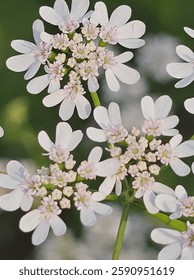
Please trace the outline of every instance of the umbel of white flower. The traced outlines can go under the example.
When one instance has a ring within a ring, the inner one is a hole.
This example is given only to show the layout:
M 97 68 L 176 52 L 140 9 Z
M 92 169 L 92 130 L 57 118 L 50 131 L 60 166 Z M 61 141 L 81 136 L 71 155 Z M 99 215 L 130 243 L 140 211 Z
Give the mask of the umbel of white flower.
M 88 92 L 96 92 L 99 88 L 99 84 L 98 79 L 101 69 L 104 71 L 107 83 L 112 92 L 120 90 L 120 81 L 130 85 L 135 83 L 139 80 L 140 76 L 137 71 L 125 64 L 132 59 L 133 54 L 130 50 L 116 56 L 113 49 L 109 50 L 109 46 L 119 44 L 127 48 L 138 48 L 144 45 L 144 40 L 139 38 L 145 33 L 145 26 L 143 22 L 136 20 L 128 22 L 131 16 L 131 7 L 122 5 L 115 9 L 109 20 L 106 5 L 102 2 L 96 2 L 94 11 L 88 11 L 89 4 L 89 0 L 73 0 L 70 11 L 67 4 L 64 0 L 56 0 L 53 8 L 46 6 L 40 7 L 40 16 L 47 22 L 58 27 L 58 33 L 54 34 L 48 34 L 45 30 L 42 20 L 35 20 L 32 27 L 35 44 L 24 40 L 16 40 L 12 41 L 11 45 L 13 49 L 21 53 L 9 58 L 6 63 L 8 68 L 13 71 L 20 72 L 26 71 L 24 78 L 27 80 L 31 79 L 27 85 L 27 90 L 31 93 L 36 95 L 48 87 L 48 91 L 49 95 L 44 98 L 43 103 L 46 107 L 51 107 L 61 103 L 59 113 L 61 119 L 65 121 L 72 117 L 75 107 L 81 120 L 88 118 L 91 112 L 91 106 L 87 98 Z M 45 72 L 42 76 L 34 77 L 38 72 L 39 68 L 43 68 Z

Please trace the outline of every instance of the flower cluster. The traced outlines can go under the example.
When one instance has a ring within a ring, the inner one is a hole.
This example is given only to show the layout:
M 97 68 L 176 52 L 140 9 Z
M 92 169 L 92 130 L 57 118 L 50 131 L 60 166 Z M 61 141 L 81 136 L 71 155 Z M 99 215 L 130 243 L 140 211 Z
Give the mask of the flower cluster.
M 43 104 L 47 107 L 51 107 L 61 103 L 59 113 L 61 119 L 65 121 L 71 118 L 76 107 L 79 116 L 82 120 L 88 118 L 91 112 L 91 106 L 88 100 L 85 96 L 85 83 L 90 92 L 96 92 L 99 88 L 98 78 L 102 68 L 105 73 L 106 81 L 111 91 L 118 91 L 120 87 L 118 80 L 129 85 L 135 83 L 139 80 L 140 76 L 138 72 L 132 68 L 124 64 L 132 59 L 133 53 L 128 51 L 116 56 L 114 51 L 109 49 L 109 46 L 119 44 L 127 48 L 139 48 L 144 44 L 144 40 L 139 38 L 145 33 L 145 26 L 143 22 L 137 20 L 128 22 L 131 16 L 131 8 L 125 5 L 121 5 L 114 11 L 109 20 L 106 5 L 102 2 L 97 2 L 94 11 L 87 12 L 89 5 L 89 0 L 72 1 L 71 12 L 64 0 L 56 0 L 53 8 L 45 6 L 40 8 L 40 15 L 44 20 L 53 25 L 58 26 L 59 32 L 56 34 L 48 34 L 45 30 L 43 22 L 39 19 L 34 22 L 32 27 L 34 38 L 36 44 L 22 40 L 14 40 L 11 44 L 14 49 L 22 54 L 11 57 L 7 61 L 7 67 L 15 72 L 27 71 L 24 77 L 27 80 L 31 79 L 27 86 L 27 91 L 33 94 L 38 94 L 47 87 L 49 95 L 43 99 Z M 46 74 L 33 78 L 42 65 Z

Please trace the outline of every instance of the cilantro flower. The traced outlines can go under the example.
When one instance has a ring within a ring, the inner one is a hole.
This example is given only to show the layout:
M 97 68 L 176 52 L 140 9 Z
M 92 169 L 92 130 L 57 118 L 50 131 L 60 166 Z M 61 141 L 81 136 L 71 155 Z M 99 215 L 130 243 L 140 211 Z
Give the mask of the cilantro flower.
M 186 260 L 193 260 L 194 258 L 194 224 L 189 224 L 191 223 L 187 222 L 187 230 L 182 232 L 176 230 L 164 228 L 158 228 L 154 229 L 151 233 L 151 237 L 154 242 L 161 244 L 166 245 L 160 252 L 158 256 L 159 261 L 160 260 L 173 260 L 177 259 Z
M 142 112 L 145 119 L 144 124 L 142 129 L 145 134 L 151 135 L 155 137 L 161 135 L 172 136 L 178 133 L 178 130 L 174 129 L 173 128 L 177 125 L 179 121 L 178 117 L 174 115 L 172 116 L 167 117 L 171 109 L 172 105 L 172 101 L 170 97 L 166 95 L 162 96 L 160 96 L 154 103 L 153 99 L 149 96 L 146 96 L 142 98 L 141 103 Z

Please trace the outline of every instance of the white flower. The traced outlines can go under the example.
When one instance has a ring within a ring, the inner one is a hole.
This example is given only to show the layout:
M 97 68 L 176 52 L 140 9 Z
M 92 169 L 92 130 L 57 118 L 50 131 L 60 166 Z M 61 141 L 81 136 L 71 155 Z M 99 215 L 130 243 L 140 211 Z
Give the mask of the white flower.
M 99 192 L 96 192 L 92 193 L 89 191 L 87 191 L 87 185 L 82 183 L 77 183 L 76 186 L 77 192 L 74 193 L 75 197 L 74 196 L 75 205 L 80 212 L 80 219 L 83 225 L 87 226 L 91 226 L 95 224 L 97 220 L 96 213 L 103 215 L 108 215 L 112 213 L 112 207 L 109 206 L 99 202 L 105 199 L 106 195 Z
M 82 19 L 89 16 L 89 12 L 87 15 L 86 13 L 89 7 L 89 0 L 72 0 L 71 10 L 70 12 L 67 3 L 63 0 L 56 0 L 53 8 L 46 6 L 42 6 L 39 11 L 42 18 L 46 21 L 54 25 L 58 26 L 61 31 L 65 33 L 67 33 L 74 32 L 79 26 Z
M 153 241 L 160 244 L 167 245 L 160 252 L 158 256 L 159 261 L 160 260 L 173 260 L 177 259 L 186 260 L 193 260 L 194 258 L 194 224 L 189 224 L 191 223 L 187 222 L 187 230 L 182 232 L 176 230 L 164 228 L 158 228 L 154 229 L 151 233 L 151 237 Z
M 81 84 L 80 80 L 71 80 L 68 84 L 64 86 L 64 88 L 51 94 L 50 94 L 43 99 L 43 104 L 47 107 L 51 107 L 56 105 L 62 102 L 60 106 L 59 113 L 60 118 L 65 121 L 69 119 L 70 119 L 73 114 L 75 107 L 76 107 L 78 114 L 78 115 L 81 119 L 85 119 L 88 118 L 91 112 L 91 106 L 88 100 L 83 96 L 85 92 L 82 85 Z
M 107 84 L 111 91 L 115 92 L 119 91 L 120 87 L 120 85 L 118 81 L 119 80 L 124 83 L 130 85 L 137 83 L 140 78 L 140 76 L 138 72 L 132 68 L 124 64 L 123 63 L 127 62 L 132 59 L 134 53 L 130 52 L 125 52 L 117 56 L 114 56 L 114 53 L 111 51 L 107 51 L 106 49 L 102 49 L 99 53 L 99 65 L 103 67 L 105 70 L 105 75 Z
M 79 175 L 87 180 L 88 179 L 93 180 L 91 179 L 96 179 L 96 176 L 105 177 L 113 175 L 117 171 L 119 166 L 119 162 L 116 158 L 112 158 L 104 160 L 100 162 L 100 160 L 102 156 L 102 148 L 97 146 L 98 147 L 93 148 L 90 153 L 88 157 L 88 160 L 82 161 L 79 167 L 78 167 L 77 171 Z
M 39 175 L 30 176 L 25 168 L 20 162 L 13 160 L 7 164 L 7 174 L 0 174 L 0 183 L 1 187 L 2 187 L 13 190 L 9 193 L 1 196 L 0 199 L 0 207 L 5 210 L 9 211 L 13 211 L 21 207 L 22 211 L 28 211 L 31 207 L 33 202 L 33 198 L 37 193 L 41 184 L 41 179 Z
M 68 153 L 75 149 L 82 139 L 83 135 L 83 133 L 79 130 L 77 130 L 73 132 L 71 127 L 68 123 L 64 122 L 59 122 L 56 128 L 56 134 L 55 143 L 52 142 L 49 137 L 45 131 L 41 131 L 38 135 L 38 140 L 40 145 L 48 152 L 46 155 L 49 155 L 49 158 L 54 161 L 58 163 L 60 163 L 64 162 L 69 159 L 70 153 Z
M 194 79 L 194 69 L 193 65 L 194 61 L 194 54 L 192 50 L 186 46 L 182 45 L 180 45 L 176 47 L 176 49 L 177 55 L 186 62 L 172 63 L 168 64 L 166 68 L 168 73 L 173 77 L 181 80 L 175 84 L 176 89 L 177 88 L 181 88 L 185 87 L 191 83 Z
M 95 4 L 95 9 L 92 15 L 91 14 L 90 22 L 96 25 L 100 24 L 102 27 L 100 32 L 100 36 L 103 41 L 114 45 L 118 43 L 123 46 L 129 48 L 138 48 L 144 45 L 144 40 L 139 39 L 145 32 L 145 25 L 143 22 L 136 20 L 127 23 L 131 16 L 131 8 L 126 5 L 122 5 L 116 8 L 113 12 L 109 21 L 107 8 L 104 3 L 100 1 Z
M 155 103 L 153 100 L 150 96 L 146 96 L 142 98 L 141 103 L 141 107 L 143 115 L 145 119 L 144 124 L 142 129 L 144 133 L 154 136 L 154 137 L 162 135 L 172 136 L 178 133 L 178 130 L 174 129 L 173 128 L 177 125 L 179 121 L 178 117 L 174 115 L 169 117 L 167 117 L 171 109 L 172 105 L 172 101 L 170 97 L 166 95 L 163 95 L 158 98 Z
M 2 127 L 0 127 L 0 137 L 3 137 L 4 133 L 4 131 Z
M 194 114 L 194 98 L 189 98 L 185 100 L 184 105 L 185 108 L 189 113 Z
M 66 226 L 62 219 L 58 216 L 61 212 L 61 211 L 58 206 L 56 201 L 54 201 L 50 196 L 48 197 L 44 197 L 42 201 L 41 200 L 42 205 L 37 209 L 35 209 L 31 211 L 22 217 L 19 224 L 20 229 L 24 232 L 29 232 L 33 230 L 34 230 L 32 237 L 32 242 L 34 245 L 38 245 L 45 241 L 48 235 L 50 227 L 51 227 L 55 235 L 59 236 L 64 234 L 66 231 Z
M 176 219 L 181 217 L 182 215 L 186 217 L 194 217 L 194 196 L 188 196 L 186 191 L 183 186 L 179 185 L 175 188 L 175 190 L 171 195 L 163 194 L 159 194 L 156 198 L 155 202 L 158 208 L 163 211 L 165 212 L 174 213 L 169 216 L 172 219 Z
M 182 143 L 181 144 L 182 138 L 181 134 L 177 134 L 168 142 L 170 143 L 163 144 L 159 146 L 158 146 L 156 154 L 158 159 L 159 160 L 160 160 L 162 164 L 168 165 L 169 164 L 175 173 L 180 176 L 185 176 L 189 174 L 190 172 L 190 167 L 181 160 L 181 158 L 189 157 L 194 155 L 194 141 L 192 140 L 188 140 Z
M 191 37 L 194 38 L 194 30 L 190 28 L 186 27 L 184 27 L 184 31 Z
M 41 32 L 45 31 L 44 30 L 44 26 L 42 21 L 40 20 L 35 20 L 32 27 L 34 40 L 35 40 L 36 44 L 23 40 L 14 40 L 11 44 L 12 48 L 21 53 L 22 54 L 18 55 L 9 58 L 6 62 L 7 67 L 11 70 L 16 72 L 20 72 L 27 71 L 24 77 L 27 80 L 32 78 L 38 71 L 41 65 L 41 64 L 45 64 L 51 52 L 51 46 L 48 44 L 43 43 L 40 37 Z
M 112 102 L 109 106 L 107 111 L 106 107 L 100 106 L 94 109 L 94 118 L 95 120 L 102 129 L 92 128 L 94 127 L 89 127 L 87 130 L 87 134 L 90 139 L 97 142 L 103 142 L 107 141 L 110 143 L 117 143 L 124 140 L 126 136 L 127 137 L 128 133 L 126 129 L 122 126 L 121 121 L 120 109 L 117 103 Z

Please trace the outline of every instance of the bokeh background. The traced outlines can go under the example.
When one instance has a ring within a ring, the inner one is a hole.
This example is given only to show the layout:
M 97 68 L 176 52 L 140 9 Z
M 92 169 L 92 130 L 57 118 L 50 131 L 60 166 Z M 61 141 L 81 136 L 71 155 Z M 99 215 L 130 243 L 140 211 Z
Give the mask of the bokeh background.
M 163 94 L 169 94 L 174 101 L 173 110 L 180 118 L 179 129 L 185 140 L 191 137 L 194 133 L 194 116 L 188 113 L 184 108 L 183 103 L 186 98 L 194 96 L 194 83 L 184 89 L 174 89 L 175 80 L 169 77 L 165 69 L 167 63 L 178 61 L 175 49 L 178 44 L 184 44 L 194 50 L 194 40 L 183 31 L 184 26 L 194 28 L 194 0 L 110 0 L 104 0 L 111 14 L 118 5 L 127 4 L 132 8 L 132 20 L 137 19 L 142 20 L 146 25 L 147 30 L 144 38 L 147 44 L 140 49 L 134 51 L 134 57 L 130 64 L 141 73 L 141 80 L 134 86 L 122 86 L 119 93 L 110 93 L 101 77 L 101 98 L 106 107 L 111 100 L 119 103 L 122 109 L 123 122 L 129 128 L 133 125 L 140 125 L 142 120 L 140 108 L 140 101 L 143 96 L 148 94 L 156 97 Z M 43 106 L 42 100 L 46 92 L 35 95 L 29 94 L 26 90 L 26 82 L 23 78 L 23 73 L 15 73 L 6 68 L 5 62 L 7 58 L 16 54 L 9 44 L 15 39 L 22 39 L 33 41 L 31 27 L 34 20 L 39 18 L 39 7 L 43 5 L 53 6 L 54 0 L 0 0 L 0 125 L 5 129 L 5 136 L 0 139 L 0 169 L 5 171 L 6 163 L 11 159 L 21 160 L 25 165 L 32 169 L 47 164 L 47 160 L 42 154 L 42 150 L 37 141 L 37 135 L 39 131 L 44 130 L 52 137 L 54 137 L 56 124 L 60 121 L 58 114 L 58 106 L 48 109 Z M 5 212 L 0 210 L 0 259 L 110 259 L 120 217 L 121 210 L 118 205 L 114 205 L 114 214 L 108 217 L 102 217 L 94 227 L 83 229 L 80 224 L 77 213 L 70 213 L 65 218 L 70 230 L 65 236 L 58 238 L 50 234 L 48 239 L 42 246 L 36 247 L 31 246 L 31 233 L 25 234 L 18 229 L 18 223 L 23 211 L 18 210 L 13 213 Z M 122 250 L 121 259 L 156 259 L 159 247 L 154 245 L 149 238 L 150 230 L 159 224 L 152 218 L 132 211 L 129 220 L 125 243 Z M 189 194 L 194 194 L 194 175 L 187 176 L 187 178 L 178 178 L 168 170 L 160 179 L 164 183 L 174 187 L 178 184 L 183 184 L 188 190 Z M 84 145 L 85 141 L 75 150 L 75 157 L 85 157 L 88 153 L 88 147 L 94 145 L 86 138 L 88 145 Z M 84 132 L 90 121 L 79 121 L 76 115 L 69 121 L 74 129 L 81 128 Z M 50 25 L 46 23 L 46 30 L 51 30 Z M 91 1 L 92 8 L 96 1 Z M 70 7 L 71 0 L 67 1 Z M 0 193 L 4 192 L 1 188 Z

